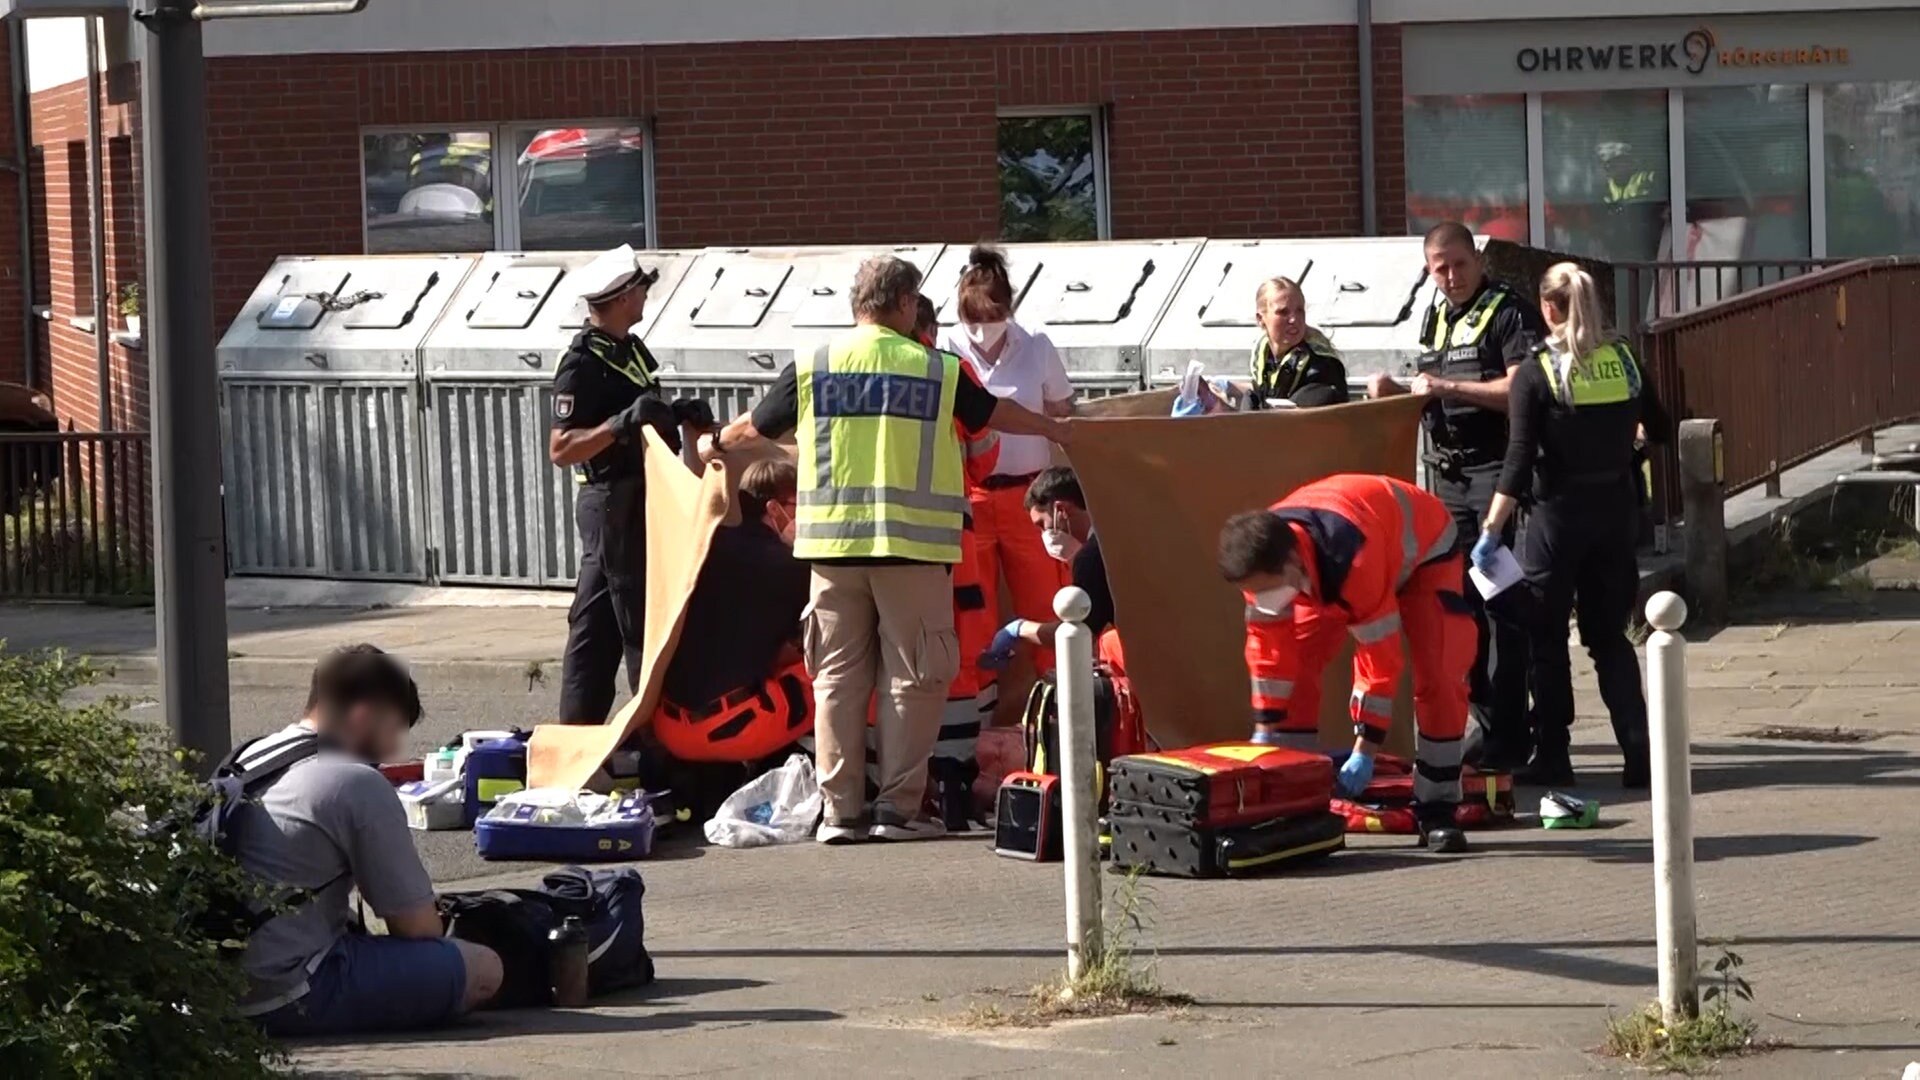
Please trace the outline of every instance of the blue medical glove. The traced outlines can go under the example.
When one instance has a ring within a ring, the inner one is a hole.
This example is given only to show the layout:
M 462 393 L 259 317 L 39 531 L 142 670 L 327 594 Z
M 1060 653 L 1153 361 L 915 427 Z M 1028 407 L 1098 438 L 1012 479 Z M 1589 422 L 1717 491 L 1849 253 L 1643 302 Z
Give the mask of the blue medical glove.
M 1014 620 L 1003 627 L 997 632 L 988 648 L 979 655 L 978 664 L 983 669 L 998 671 L 1004 670 L 1011 662 L 1022 644 L 1021 632 L 1024 626 L 1024 620 Z
M 1473 566 L 1485 573 L 1491 573 L 1494 563 L 1494 555 L 1501 545 L 1499 538 L 1492 531 L 1484 531 L 1472 549 L 1470 558 Z
M 1340 768 L 1336 777 L 1336 789 L 1343 798 L 1352 799 L 1359 798 L 1373 778 L 1374 770 L 1374 760 L 1372 754 L 1362 751 L 1357 751 L 1350 754 Z

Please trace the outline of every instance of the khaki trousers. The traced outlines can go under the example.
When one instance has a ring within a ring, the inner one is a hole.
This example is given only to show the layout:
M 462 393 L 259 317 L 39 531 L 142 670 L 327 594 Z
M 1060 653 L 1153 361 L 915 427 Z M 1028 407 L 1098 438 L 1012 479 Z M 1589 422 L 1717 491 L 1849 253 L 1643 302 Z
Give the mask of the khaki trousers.
M 806 662 L 814 680 L 816 762 L 828 821 L 849 824 L 864 816 L 866 728 L 878 688 L 876 739 L 878 749 L 879 791 L 874 810 L 910 820 L 919 816 L 926 786 L 928 758 L 939 734 L 948 686 L 960 668 L 949 568 L 935 564 L 853 566 L 824 562 L 812 566 L 811 602 L 804 620 Z

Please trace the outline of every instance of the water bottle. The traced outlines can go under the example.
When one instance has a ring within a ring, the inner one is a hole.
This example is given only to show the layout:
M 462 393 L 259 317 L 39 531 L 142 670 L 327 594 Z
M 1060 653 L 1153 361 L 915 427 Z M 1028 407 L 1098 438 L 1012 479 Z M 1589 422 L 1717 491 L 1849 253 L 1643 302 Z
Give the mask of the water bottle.
M 570 916 L 548 934 L 548 961 L 553 1004 L 562 1008 L 580 1008 L 587 1004 L 589 993 L 589 941 L 587 932 L 579 916 Z

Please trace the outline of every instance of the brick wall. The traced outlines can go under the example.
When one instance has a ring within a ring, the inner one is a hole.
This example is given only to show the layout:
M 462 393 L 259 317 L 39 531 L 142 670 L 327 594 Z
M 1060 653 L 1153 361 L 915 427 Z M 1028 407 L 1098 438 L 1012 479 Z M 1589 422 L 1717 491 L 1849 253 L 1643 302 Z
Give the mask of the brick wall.
M 981 239 L 999 227 L 994 115 L 1001 108 L 1102 105 L 1110 108 L 1110 207 L 1117 237 L 1343 235 L 1360 231 L 1355 29 L 1326 27 L 892 42 L 781 42 L 459 54 L 226 58 L 209 62 L 210 146 L 216 253 L 215 305 L 221 326 L 232 317 L 272 258 L 283 253 L 349 253 L 361 250 L 360 130 L 371 125 L 446 127 L 504 121 L 649 117 L 655 122 L 659 235 L 663 246 Z M 1382 228 L 1402 226 L 1398 29 L 1377 29 Z
M 37 303 L 49 307 L 39 337 L 40 384 L 51 391 L 61 423 L 83 430 L 100 428 L 102 394 L 95 332 L 110 334 L 121 328 L 118 299 L 123 287 L 141 278 L 137 108 L 131 68 L 123 68 L 101 77 L 102 108 L 101 159 L 103 198 L 101 215 L 107 327 L 88 326 L 94 315 L 89 197 L 86 82 L 82 80 L 39 92 L 31 100 L 31 127 Z M 110 430 L 144 430 L 148 425 L 148 377 L 143 351 L 109 341 L 109 385 L 104 389 Z M 7 246 L 6 234 L 0 233 L 0 246 Z
M 24 321 L 26 298 L 23 293 L 24 273 L 19 248 L 20 198 L 18 177 L 0 170 L 0 381 L 20 382 L 25 380 Z M 0 158 L 10 159 L 14 156 L 16 135 L 14 111 L 6 95 L 0 97 Z M 12 55 L 0 35 L 0 81 L 0 85 L 11 85 Z M 16 162 L 17 167 L 31 170 L 30 162 Z
M 216 330 L 225 328 L 274 256 L 362 251 L 361 132 L 371 126 L 443 130 L 505 122 L 645 118 L 653 121 L 659 237 L 663 246 L 981 240 L 999 228 L 995 119 L 998 109 L 1101 106 L 1108 108 L 1109 208 L 1116 237 L 1351 235 L 1361 228 L 1356 33 L 1351 26 L 904 41 L 778 42 L 464 53 L 215 58 L 207 65 Z M 66 147 L 86 131 L 80 83 L 35 95 L 34 137 L 45 194 L 36 216 L 51 263 L 53 382 L 62 413 L 87 426 L 94 414 L 92 338 L 65 325 L 85 290 L 75 284 L 76 229 Z M 1398 27 L 1377 28 L 1379 209 L 1383 231 L 1404 229 Z M 109 288 L 136 275 L 137 187 L 118 195 L 137 165 L 109 149 Z M 144 365 L 116 345 L 116 412 L 144 428 Z M 107 107 L 107 137 L 133 133 L 130 104 Z

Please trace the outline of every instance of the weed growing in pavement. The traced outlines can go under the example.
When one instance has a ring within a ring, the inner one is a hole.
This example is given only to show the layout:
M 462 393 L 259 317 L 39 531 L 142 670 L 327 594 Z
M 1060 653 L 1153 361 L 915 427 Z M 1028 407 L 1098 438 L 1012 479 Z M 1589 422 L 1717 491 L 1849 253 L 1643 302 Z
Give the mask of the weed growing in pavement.
M 1655 1071 L 1691 1075 L 1704 1071 L 1716 1060 L 1764 1048 L 1756 1040 L 1756 1022 L 1734 1013 L 1734 1001 L 1752 1002 L 1752 985 L 1740 974 L 1744 959 L 1730 948 L 1730 942 L 1708 939 L 1707 943 L 1719 946 L 1720 954 L 1710 967 L 1703 967 L 1696 979 L 1703 986 L 1701 1015 L 1666 1024 L 1658 1003 L 1650 1004 L 1625 1017 L 1610 1018 L 1604 1052 Z
M 1152 900 L 1142 886 L 1140 870 L 1131 871 L 1107 897 L 1102 953 L 1083 966 L 1078 979 L 1061 975 L 1030 990 L 1025 1006 L 1010 1011 L 994 1003 L 976 1004 L 956 1022 L 963 1028 L 1037 1027 L 1058 1020 L 1177 1010 L 1193 1004 L 1191 996 L 1167 989 L 1159 983 L 1152 955 L 1142 956 L 1140 942 L 1152 925 Z

